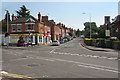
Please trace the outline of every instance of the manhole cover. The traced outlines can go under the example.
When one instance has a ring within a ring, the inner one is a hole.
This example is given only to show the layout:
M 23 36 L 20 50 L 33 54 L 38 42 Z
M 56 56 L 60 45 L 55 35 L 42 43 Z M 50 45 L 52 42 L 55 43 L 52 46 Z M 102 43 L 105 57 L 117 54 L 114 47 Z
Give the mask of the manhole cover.
M 23 56 L 20 58 L 27 58 L 27 56 Z
M 38 66 L 40 65 L 38 64 L 28 64 L 27 66 L 33 67 Z

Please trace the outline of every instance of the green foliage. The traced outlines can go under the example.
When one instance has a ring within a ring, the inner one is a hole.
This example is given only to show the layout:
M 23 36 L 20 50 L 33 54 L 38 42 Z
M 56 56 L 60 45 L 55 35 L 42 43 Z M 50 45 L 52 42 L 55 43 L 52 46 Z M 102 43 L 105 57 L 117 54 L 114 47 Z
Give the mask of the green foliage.
M 96 38 L 97 37 L 96 34 L 93 33 L 96 33 L 98 30 L 97 26 L 95 22 L 90 22 L 92 23 L 88 22 L 86 22 L 84 23 L 85 29 L 84 27 L 85 31 L 85 36 L 86 38 L 90 38 L 90 23 L 91 25 L 91 34 L 92 38 L 95 37 Z M 92 35 L 93 35 L 93 36 L 92 37 Z
M 92 38 L 98 38 L 98 34 L 96 33 L 92 33 Z
M 0 24 L 2 27 L 0 28 L 1 30 L 0 31 L 5 32 L 7 32 L 7 25 L 5 19 L 1 21 L 0 20 Z
M 75 35 L 79 37 L 80 35 L 80 30 L 78 28 L 75 34 L 77 34 Z
M 72 38 L 73 34 L 69 32 L 68 34 L 69 34 Z
M 91 46 L 92 44 L 92 40 L 84 40 L 84 43 L 87 45 Z
M 2 32 L 7 32 L 7 24 L 6 23 L 2 23 Z
M 105 33 L 105 29 L 99 28 L 98 29 L 98 38 L 106 38 Z
M 25 6 L 24 4 L 21 8 L 20 6 L 20 10 L 16 11 L 17 14 L 17 18 L 30 16 L 30 12 Z

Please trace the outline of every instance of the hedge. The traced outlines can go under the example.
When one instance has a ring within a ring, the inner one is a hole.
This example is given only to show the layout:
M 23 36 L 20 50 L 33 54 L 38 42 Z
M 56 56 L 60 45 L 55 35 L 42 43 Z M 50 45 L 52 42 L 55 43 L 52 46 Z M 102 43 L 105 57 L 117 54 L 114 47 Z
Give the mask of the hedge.
M 104 47 L 109 48 L 120 49 L 120 41 L 117 39 L 113 39 L 107 38 L 109 39 L 102 38 L 92 39 L 94 38 L 90 39 L 91 38 L 85 38 L 84 41 L 85 44 L 89 46 L 93 46 L 100 47 L 106 48 Z

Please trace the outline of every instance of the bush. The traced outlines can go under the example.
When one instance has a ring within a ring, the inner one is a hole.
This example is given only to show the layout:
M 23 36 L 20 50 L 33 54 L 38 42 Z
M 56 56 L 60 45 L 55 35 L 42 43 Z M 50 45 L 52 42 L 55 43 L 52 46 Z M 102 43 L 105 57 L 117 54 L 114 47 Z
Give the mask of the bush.
M 119 49 L 120 51 L 120 41 L 113 41 L 112 44 L 112 48 L 117 49 Z
M 109 48 L 111 48 L 120 49 L 120 41 L 117 39 L 112 39 L 108 38 L 110 39 L 100 38 L 95 39 L 91 38 L 93 39 L 87 38 L 85 38 L 84 41 L 85 44 L 91 46 L 101 47 L 106 48 L 104 47 Z
M 107 48 L 112 48 L 112 41 L 110 40 L 106 40 L 105 43 L 107 44 L 105 44 Z
M 105 40 L 99 40 L 99 42 L 98 46 L 101 47 L 105 47 Z
M 86 40 L 85 38 L 84 43 L 87 45 L 92 46 L 92 40 L 90 39 L 91 40 Z

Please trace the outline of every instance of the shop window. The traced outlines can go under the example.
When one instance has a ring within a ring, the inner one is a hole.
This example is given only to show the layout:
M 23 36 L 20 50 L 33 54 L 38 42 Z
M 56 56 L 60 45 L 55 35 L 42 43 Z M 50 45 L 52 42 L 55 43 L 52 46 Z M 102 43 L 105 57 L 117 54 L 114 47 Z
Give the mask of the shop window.
M 10 36 L 10 42 L 13 43 L 17 43 L 19 39 L 20 36 Z
M 39 42 L 42 43 L 42 36 L 39 36 Z

